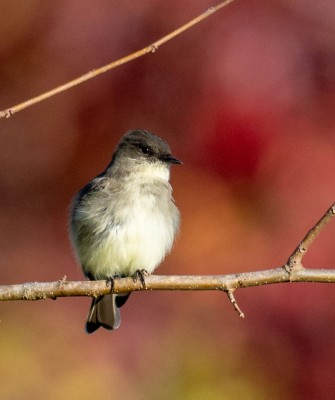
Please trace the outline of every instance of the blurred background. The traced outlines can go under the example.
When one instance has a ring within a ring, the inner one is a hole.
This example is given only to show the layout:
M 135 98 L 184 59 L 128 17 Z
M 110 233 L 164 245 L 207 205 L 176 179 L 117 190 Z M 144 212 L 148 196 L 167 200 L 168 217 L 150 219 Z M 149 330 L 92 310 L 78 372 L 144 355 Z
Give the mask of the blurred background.
M 79 280 L 83 278 L 70 246 L 67 229 L 68 207 L 73 194 L 108 165 L 114 148 L 123 133 L 132 128 L 146 128 L 165 138 L 185 165 L 172 169 L 173 194 L 182 214 L 181 231 L 173 250 L 158 270 L 158 274 L 223 274 L 272 268 L 282 265 L 305 234 L 335 200 L 335 3 L 329 0 L 319 3 L 312 0 L 238 0 L 152 53 L 64 93 L 0 121 L 0 261 L 2 285 L 30 281 Z M 83 329 L 90 301 L 87 297 L 30 302 L 0 303 L 0 399 L 89 399 L 94 398 L 161 399 L 332 399 L 335 388 L 335 286 L 323 284 L 283 284 L 236 291 L 236 297 L 247 318 L 241 321 L 222 292 L 168 292 L 134 293 L 122 311 L 122 325 L 115 333 L 101 330 L 89 337 Z M 78 1 L 0 0 L 0 109 L 10 107 L 152 43 L 216 3 L 208 0 Z M 305 258 L 305 267 L 335 268 L 335 223 L 327 227 Z

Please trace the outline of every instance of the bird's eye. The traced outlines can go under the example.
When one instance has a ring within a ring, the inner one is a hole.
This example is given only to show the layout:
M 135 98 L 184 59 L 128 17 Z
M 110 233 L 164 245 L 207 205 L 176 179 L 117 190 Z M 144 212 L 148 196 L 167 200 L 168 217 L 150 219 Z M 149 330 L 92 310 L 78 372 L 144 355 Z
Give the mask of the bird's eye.
M 142 146 L 144 147 L 141 147 L 141 150 L 143 154 L 148 154 L 152 151 L 151 150 L 149 147 L 145 146 Z

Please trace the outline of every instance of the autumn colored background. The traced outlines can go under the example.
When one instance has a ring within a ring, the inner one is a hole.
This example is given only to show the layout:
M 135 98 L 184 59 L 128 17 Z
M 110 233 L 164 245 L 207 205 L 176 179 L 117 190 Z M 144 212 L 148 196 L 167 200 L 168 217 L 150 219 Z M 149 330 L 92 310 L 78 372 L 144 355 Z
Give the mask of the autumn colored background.
M 72 196 L 89 180 L 104 169 L 121 134 L 132 128 L 145 128 L 165 137 L 184 166 L 173 168 L 172 177 L 175 199 L 182 212 L 182 228 L 174 248 L 157 272 L 161 274 L 222 274 L 272 268 L 282 265 L 310 227 L 335 200 L 335 2 L 304 0 L 238 0 L 153 53 L 123 66 L 0 122 L 0 252 L 1 284 L 57 280 L 66 275 L 69 280 L 83 279 L 67 237 L 68 206 Z M 33 302 L 8 302 L 0 304 L 0 399 L 187 399 L 333 399 L 335 388 L 335 286 L 319 284 L 285 284 L 237 290 L 236 297 L 247 318 L 240 319 L 222 292 L 157 292 L 133 294 L 122 312 L 122 325 L 116 332 L 100 331 L 89 337 L 83 329 L 90 298 L 70 298 Z M 0 2 L 0 106 L 2 110 L 148 45 L 216 3 L 208 0 L 72 1 L 15 0 Z M 305 267 L 335 268 L 335 222 L 316 240 L 305 260 Z

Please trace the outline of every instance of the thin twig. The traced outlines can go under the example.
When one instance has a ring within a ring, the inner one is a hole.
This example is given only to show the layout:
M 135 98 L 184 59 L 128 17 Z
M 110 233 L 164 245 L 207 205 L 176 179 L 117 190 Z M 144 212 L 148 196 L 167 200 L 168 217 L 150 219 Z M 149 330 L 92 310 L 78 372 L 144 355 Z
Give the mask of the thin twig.
M 6 109 L 0 112 L 0 119 L 5 117 L 8 118 L 15 113 L 53 96 L 69 89 L 117 67 L 142 56 L 148 53 L 154 53 L 159 47 L 205 19 L 220 9 L 235 1 L 233 0 L 225 0 L 219 4 L 210 8 L 200 15 L 179 28 L 168 34 L 155 42 L 144 48 L 106 65 L 96 69 L 92 70 L 85 74 L 75 79 L 40 95 L 23 102 L 19 104 Z
M 238 305 L 234 296 L 233 291 L 234 290 L 227 290 L 226 292 L 228 297 L 234 308 L 238 313 L 241 318 L 244 318 L 245 316 L 244 314 Z
M 313 242 L 324 228 L 330 221 L 334 217 L 335 213 L 335 202 L 327 211 L 322 217 L 308 232 L 304 238 L 289 258 L 287 263 L 285 267 L 288 272 L 292 272 L 293 269 L 303 268 L 302 261 L 303 258 Z

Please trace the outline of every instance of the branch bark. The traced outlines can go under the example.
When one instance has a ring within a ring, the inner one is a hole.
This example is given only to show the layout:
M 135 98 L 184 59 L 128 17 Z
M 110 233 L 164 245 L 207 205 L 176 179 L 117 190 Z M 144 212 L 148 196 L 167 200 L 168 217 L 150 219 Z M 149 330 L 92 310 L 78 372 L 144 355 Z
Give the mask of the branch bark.
M 40 300 L 49 298 L 54 299 L 58 297 L 83 296 L 95 297 L 113 292 L 118 293 L 133 291 L 158 290 L 181 290 L 185 291 L 204 290 L 219 290 L 227 292 L 241 288 L 273 284 L 295 282 L 335 283 L 335 270 L 331 269 L 309 269 L 301 268 L 295 271 L 289 272 L 283 266 L 277 268 L 257 271 L 223 275 L 202 275 L 194 276 L 190 275 L 186 276 L 180 275 L 169 276 L 157 275 L 152 275 L 145 278 L 146 288 L 144 288 L 141 282 L 132 278 L 122 278 L 114 280 L 114 288 L 112 289 L 110 284 L 105 281 L 67 281 L 63 279 L 53 282 L 31 282 L 14 285 L 6 285 L 0 286 L 0 301 L 27 300 Z
M 239 307 L 233 294 L 236 289 L 264 285 L 293 282 L 335 283 L 335 269 L 307 269 L 303 267 L 302 260 L 313 242 L 335 215 L 335 202 L 316 224 L 311 228 L 284 265 L 277 268 L 252 272 L 247 272 L 224 275 L 181 276 L 166 276 L 152 275 L 145 278 L 145 285 L 142 284 L 141 280 L 130 277 L 126 278 L 115 279 L 112 286 L 110 282 L 102 281 L 67 281 L 65 277 L 57 282 L 35 282 L 13 285 L 0 286 L 0 301 L 54 299 L 58 297 L 81 296 L 96 297 L 110 293 L 119 293 L 132 291 L 155 290 L 220 290 L 226 292 L 234 308 L 243 319 L 244 314 Z

